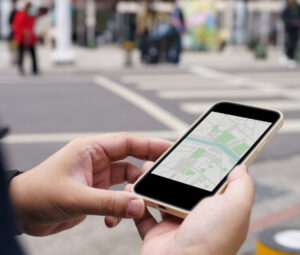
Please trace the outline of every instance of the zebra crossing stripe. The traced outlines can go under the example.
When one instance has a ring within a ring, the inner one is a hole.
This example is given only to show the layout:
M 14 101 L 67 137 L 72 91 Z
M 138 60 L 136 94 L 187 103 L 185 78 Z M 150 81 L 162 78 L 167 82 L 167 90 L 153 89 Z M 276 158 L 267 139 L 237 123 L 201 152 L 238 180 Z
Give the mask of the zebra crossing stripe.
M 1 141 L 4 143 L 9 144 L 27 144 L 48 143 L 66 143 L 78 138 L 82 137 L 97 136 L 103 135 L 108 133 L 102 133 L 55 133 L 33 134 L 18 134 L 10 135 Z M 165 130 L 167 131 L 130 131 L 130 133 L 147 137 L 160 138 L 174 140 L 178 138 L 182 134 L 176 131 L 171 131 Z
M 289 119 L 285 120 L 285 123 L 281 131 L 279 132 L 282 133 L 298 133 L 300 130 L 300 120 L 298 119 Z
M 249 90 L 245 89 L 227 90 L 229 89 L 223 90 L 225 89 L 211 90 L 199 89 L 197 90 L 184 90 L 186 91 L 180 90 L 166 91 L 162 90 L 157 92 L 157 95 L 162 98 L 169 99 L 179 99 L 200 98 L 204 99 L 209 98 L 218 98 L 224 100 L 226 100 L 226 98 L 248 98 L 252 97 L 259 98 L 263 98 L 280 96 L 281 95 L 278 91 L 270 90 Z
M 139 83 L 147 80 L 152 82 L 155 81 L 169 81 L 170 79 L 175 80 L 180 80 L 183 82 L 187 82 L 191 80 L 195 80 L 197 77 L 196 75 L 186 74 L 177 74 L 175 75 L 131 75 L 123 76 L 121 79 L 122 82 L 127 83 Z
M 217 90 L 221 88 L 222 89 L 229 89 L 227 90 L 233 89 L 246 88 L 250 88 L 251 86 L 246 85 L 242 85 L 232 84 L 224 82 L 220 82 L 216 83 L 215 81 L 210 80 L 206 80 L 204 81 L 199 79 L 187 82 L 183 82 L 179 80 L 174 80 L 174 81 L 170 79 L 169 81 L 161 82 L 154 82 L 156 81 L 148 82 L 150 81 L 144 82 L 140 82 L 138 85 L 138 89 L 143 90 L 177 90 L 182 89 L 180 90 L 195 89 L 215 89 Z
M 96 76 L 94 81 L 97 85 L 106 89 L 114 93 L 137 107 L 157 120 L 161 123 L 173 130 L 180 132 L 184 131 L 189 127 L 186 123 L 178 118 L 159 106 L 148 99 L 121 85 L 103 76 Z
M 290 101 L 284 100 L 260 101 L 256 101 L 254 100 L 250 101 L 246 101 L 236 100 L 235 102 L 254 106 L 258 107 L 274 109 L 274 108 L 283 111 L 287 111 L 300 110 L 300 102 L 296 101 L 288 100 Z M 203 112 L 216 102 L 207 102 L 203 103 L 193 102 L 185 102 L 180 104 L 180 109 L 190 114 L 197 114 L 197 115 L 202 112 Z

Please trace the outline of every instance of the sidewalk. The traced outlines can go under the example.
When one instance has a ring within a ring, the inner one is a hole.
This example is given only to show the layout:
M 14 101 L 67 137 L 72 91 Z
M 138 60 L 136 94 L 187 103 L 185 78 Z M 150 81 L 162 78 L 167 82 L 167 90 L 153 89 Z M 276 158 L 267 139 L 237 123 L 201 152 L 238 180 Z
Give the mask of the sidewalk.
M 146 71 L 150 69 L 174 69 L 174 65 L 163 64 L 146 66 L 141 64 L 138 50 L 134 50 L 132 55 L 133 61 L 133 65 L 130 69 L 125 67 L 125 52 L 119 45 L 106 45 L 95 49 L 90 49 L 74 46 L 76 59 L 73 65 L 54 65 L 51 59 L 51 49 L 44 46 L 38 46 L 38 56 L 40 67 L 42 73 L 62 73 L 83 72 L 83 73 L 119 71 Z M 259 60 L 255 59 L 253 53 L 249 51 L 244 47 L 233 46 L 235 47 L 229 47 L 222 53 L 213 51 L 209 52 L 194 52 L 187 51 L 182 54 L 182 63 L 177 67 L 183 70 L 187 69 L 191 66 L 197 65 L 215 69 L 220 71 L 231 72 L 238 71 L 257 72 L 269 70 L 287 70 L 279 65 L 279 59 L 282 54 L 280 50 L 276 48 L 269 48 L 269 57 L 265 60 Z M 10 57 L 6 41 L 0 42 L 0 57 L 2 61 L 0 63 L 0 72 L 11 73 L 16 73 L 16 68 L 10 65 Z M 26 70 L 30 69 L 29 59 L 26 59 Z
M 186 52 L 183 56 L 183 63 L 189 66 L 194 65 L 198 65 L 220 71 L 236 73 L 245 72 L 255 72 L 278 71 L 296 71 L 297 69 L 292 70 L 281 66 L 279 63 L 279 59 L 283 56 L 282 50 L 274 47 L 269 47 L 268 52 L 268 59 L 256 59 L 253 52 L 242 46 L 231 46 L 226 48 L 224 52 L 218 52 L 214 51 L 208 52 Z M 300 70 L 298 67 L 298 71 Z

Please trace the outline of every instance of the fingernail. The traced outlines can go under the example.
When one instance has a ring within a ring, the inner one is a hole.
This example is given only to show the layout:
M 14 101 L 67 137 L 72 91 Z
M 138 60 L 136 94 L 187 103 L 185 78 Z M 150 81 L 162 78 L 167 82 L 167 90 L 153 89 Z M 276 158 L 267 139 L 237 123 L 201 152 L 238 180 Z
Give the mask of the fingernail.
M 128 205 L 127 210 L 127 217 L 133 218 L 137 218 L 137 217 L 141 216 L 142 212 L 144 208 L 144 202 L 142 200 L 138 199 L 136 200 L 131 200 Z
M 112 228 L 118 225 L 120 221 L 120 219 L 113 217 L 112 220 L 112 225 L 111 226 Z

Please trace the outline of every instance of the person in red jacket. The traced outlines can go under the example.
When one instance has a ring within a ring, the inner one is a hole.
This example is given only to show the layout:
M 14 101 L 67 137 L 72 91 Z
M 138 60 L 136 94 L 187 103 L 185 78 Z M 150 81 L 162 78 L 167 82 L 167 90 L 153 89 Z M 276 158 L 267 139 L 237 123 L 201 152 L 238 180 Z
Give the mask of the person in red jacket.
M 24 69 L 23 65 L 24 59 L 24 55 L 25 51 L 29 51 L 31 55 L 32 61 L 32 70 L 33 74 L 38 74 L 38 68 L 36 54 L 35 46 L 38 39 L 34 31 L 34 28 L 36 21 L 35 9 L 29 1 L 25 6 L 24 10 L 17 12 L 13 21 L 14 35 L 14 40 L 18 43 L 19 47 L 19 58 L 18 62 L 19 66 L 19 70 L 21 74 L 24 74 Z

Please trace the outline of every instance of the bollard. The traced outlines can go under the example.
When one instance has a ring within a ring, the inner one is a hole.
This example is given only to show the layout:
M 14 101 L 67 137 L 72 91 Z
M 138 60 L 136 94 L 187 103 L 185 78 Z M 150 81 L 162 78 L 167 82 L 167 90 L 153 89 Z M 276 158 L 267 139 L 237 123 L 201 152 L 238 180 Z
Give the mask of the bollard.
M 123 50 L 124 48 L 126 52 L 125 61 L 125 66 L 132 66 L 132 50 L 133 50 L 135 45 L 134 44 L 133 42 L 129 41 L 125 41 L 122 46 L 123 46 Z
M 261 232 L 258 236 L 257 247 L 257 251 L 256 255 L 300 255 L 300 228 L 288 227 L 274 227 L 265 230 Z

